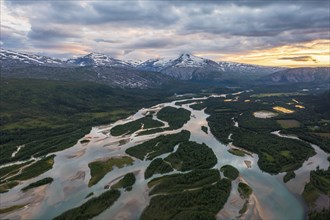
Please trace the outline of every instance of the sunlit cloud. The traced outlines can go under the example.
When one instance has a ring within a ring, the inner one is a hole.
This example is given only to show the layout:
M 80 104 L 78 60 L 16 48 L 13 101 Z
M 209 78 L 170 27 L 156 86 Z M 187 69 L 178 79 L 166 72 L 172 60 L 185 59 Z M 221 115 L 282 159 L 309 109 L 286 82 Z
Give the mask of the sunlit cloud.
M 311 56 L 299 56 L 295 57 L 281 57 L 277 59 L 282 60 L 289 60 L 299 62 L 303 62 L 312 61 L 316 63 L 318 63 L 318 61 Z
M 314 41 L 308 42 L 290 45 L 287 45 L 264 50 L 253 50 L 238 54 L 231 54 L 222 56 L 222 60 L 237 62 L 241 62 L 245 63 L 262 65 L 275 66 L 295 67 L 302 66 L 323 66 L 330 67 L 330 40 L 316 40 Z
M 293 67 L 298 66 L 324 66 L 329 64 L 329 33 L 330 17 L 328 10 L 330 5 L 329 1 L 317 0 L 312 2 L 306 1 L 136 1 L 27 1 L 1 0 L 1 47 L 26 52 L 50 55 L 61 58 L 72 56 L 79 56 L 93 52 L 103 53 L 121 59 L 138 59 L 142 60 L 159 57 L 170 57 L 177 56 L 181 53 L 190 53 L 210 59 L 266 65 L 285 66 Z

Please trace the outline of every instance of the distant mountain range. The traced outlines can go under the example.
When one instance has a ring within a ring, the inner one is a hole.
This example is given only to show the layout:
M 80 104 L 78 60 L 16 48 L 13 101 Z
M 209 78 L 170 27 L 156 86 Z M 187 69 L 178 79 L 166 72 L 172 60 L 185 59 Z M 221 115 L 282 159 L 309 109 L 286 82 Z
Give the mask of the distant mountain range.
M 305 82 L 317 82 L 321 83 L 321 82 L 330 84 L 330 68 L 324 67 L 309 68 L 305 67 L 306 68 L 298 68 L 288 69 L 274 73 L 266 77 L 267 78 L 274 82 L 290 83 Z
M 139 69 L 149 71 L 159 72 L 181 80 L 199 80 L 213 78 L 221 78 L 223 74 L 229 74 L 227 73 L 238 74 L 247 74 L 256 73 L 262 75 L 273 73 L 284 69 L 286 68 L 271 67 L 261 66 L 230 62 L 218 62 L 208 59 L 202 58 L 188 54 L 182 54 L 178 57 L 173 59 L 164 58 L 147 60 L 136 67 Z
M 143 62 L 139 61 L 126 61 L 113 58 L 103 54 L 93 53 L 81 57 L 69 59 L 65 61 L 44 56 L 21 53 L 9 50 L 0 49 L 0 63 L 2 70 L 1 76 L 12 77 L 37 78 L 61 80 L 72 80 L 91 81 L 105 83 L 114 86 L 137 88 L 143 88 L 156 87 L 171 80 L 183 80 L 219 82 L 224 81 L 259 81 L 277 83 L 312 82 L 324 82 L 329 81 L 330 77 L 329 68 L 300 68 L 290 69 L 279 67 L 272 67 L 220 61 L 218 62 L 212 60 L 199 57 L 186 53 L 174 58 L 167 58 L 151 59 Z
M 66 61 L 67 64 L 71 64 L 79 66 L 101 66 L 120 67 L 125 67 L 127 68 L 135 66 L 133 64 L 126 61 L 124 61 L 112 58 L 107 56 L 107 55 L 95 53 L 91 53 L 85 56 L 81 57 L 79 57 L 74 59 L 70 59 Z
M 9 67 L 28 66 L 32 65 L 47 66 L 58 66 L 65 65 L 65 62 L 61 61 L 61 60 L 48 57 L 44 56 L 40 56 L 38 55 L 21 53 L 9 50 L 5 50 L 1 48 L 0 51 L 0 61 L 1 67 Z

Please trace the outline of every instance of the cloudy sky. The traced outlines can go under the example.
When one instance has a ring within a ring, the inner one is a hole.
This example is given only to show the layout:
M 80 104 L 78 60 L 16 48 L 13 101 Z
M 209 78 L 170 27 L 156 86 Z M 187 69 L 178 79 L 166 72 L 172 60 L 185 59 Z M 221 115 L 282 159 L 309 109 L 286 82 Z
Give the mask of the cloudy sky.
M 23 0 L 1 0 L 1 38 L 0 43 L 2 48 L 51 56 L 61 58 L 67 58 L 73 56 L 79 56 L 93 52 L 103 53 L 121 59 L 138 59 L 142 60 L 159 57 L 172 57 L 185 52 L 215 60 L 232 61 L 265 65 L 288 66 L 329 66 L 330 34 L 330 5 L 328 0 L 300 0 L 254 1 L 249 0 L 235 1 L 167 1 L 157 0 L 141 1 L 97 0 L 93 1 L 61 0 L 51 1 L 37 0 L 33 1 Z

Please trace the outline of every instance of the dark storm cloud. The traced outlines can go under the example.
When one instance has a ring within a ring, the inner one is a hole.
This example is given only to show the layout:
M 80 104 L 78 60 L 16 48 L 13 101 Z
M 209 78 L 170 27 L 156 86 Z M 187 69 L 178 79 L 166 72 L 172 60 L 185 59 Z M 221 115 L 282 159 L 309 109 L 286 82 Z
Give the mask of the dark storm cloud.
M 97 25 L 111 23 L 126 26 L 138 25 L 142 27 L 152 27 L 157 26 L 162 27 L 174 24 L 179 19 L 179 15 L 175 11 L 173 7 L 168 2 L 158 1 L 148 1 L 144 2 L 138 1 L 85 1 L 41 1 L 38 5 L 44 5 L 46 10 L 39 9 L 41 19 L 42 16 L 46 21 L 61 24 Z M 24 6 L 28 6 L 37 7 L 34 0 L 23 3 L 19 1 L 9 1 L 11 7 Z M 35 21 L 33 18 L 34 22 L 38 22 L 38 17 Z
M 299 56 L 295 57 L 282 57 L 278 59 L 281 60 L 289 60 L 299 62 L 314 61 L 312 62 L 317 63 L 318 61 L 312 57 L 310 56 Z
M 160 48 L 168 48 L 177 46 L 183 44 L 183 42 L 180 42 L 180 40 L 175 41 L 171 39 L 167 38 L 160 38 L 156 39 L 139 39 L 126 46 L 126 47 L 136 49 L 141 49 Z
M 104 2 L 100 1 L 102 2 L 97 2 L 91 5 L 92 9 L 98 14 L 97 18 L 92 22 L 103 23 L 101 22 L 107 23 L 108 22 L 131 26 L 136 25 L 142 26 L 161 27 L 167 26 L 175 23 L 179 18 L 179 14 L 175 12 L 174 8 L 166 2 L 158 1 L 148 1 L 142 2 L 136 1 L 108 2 Z
M 315 28 L 320 28 L 329 29 L 329 7 L 323 7 L 307 5 L 300 5 L 283 2 L 279 2 L 283 4 L 265 5 L 259 8 L 245 7 L 240 7 L 234 4 L 230 6 L 222 8 L 220 7 L 214 7 L 212 11 L 208 14 L 195 13 L 197 12 L 193 9 L 188 9 L 186 14 L 191 14 L 190 18 L 186 20 L 186 22 L 180 31 L 185 34 L 189 33 L 206 32 L 216 34 L 224 34 L 238 36 L 249 36 L 253 37 L 264 36 L 274 36 L 289 30 L 297 30 Z
M 98 43 L 100 42 L 109 43 L 118 43 L 121 41 L 111 40 L 106 39 L 98 38 L 93 40 Z
M 19 6 L 36 8 L 40 6 L 37 10 L 38 14 L 33 16 L 33 11 L 30 11 L 31 19 L 35 23 L 48 22 L 63 24 L 96 25 L 109 23 L 133 27 L 143 27 L 160 28 L 175 24 L 178 25 L 178 31 L 185 34 L 190 33 L 203 32 L 217 34 L 224 34 L 242 36 L 272 36 L 288 30 L 312 28 L 329 28 L 329 1 L 325 0 L 305 1 L 280 1 L 250 1 L 246 0 L 240 1 L 136 1 L 30 1 L 7 1 L 11 7 L 17 7 Z
M 18 31 L 12 28 L 5 25 L 1 25 L 1 29 L 0 40 L 2 42 L 0 46 L 3 47 L 13 49 L 13 50 L 22 48 L 22 46 L 23 44 L 25 48 L 27 46 L 26 37 L 24 33 L 20 31 Z
M 39 40 L 52 41 L 61 40 L 67 38 L 75 38 L 79 37 L 79 35 L 75 33 L 71 32 L 67 30 L 63 30 L 58 28 L 59 27 L 34 27 L 32 26 L 30 31 L 29 31 L 27 36 L 32 40 Z
M 15 31 L 6 30 L 6 36 L 2 36 L 1 41 L 9 47 L 14 47 L 13 41 L 17 40 L 17 47 L 24 47 L 28 44 L 37 48 L 45 48 L 50 41 L 54 46 L 72 42 L 92 48 L 97 47 L 98 50 L 105 49 L 102 43 L 109 43 L 109 50 L 119 54 L 124 51 L 150 49 L 179 51 L 221 51 L 221 53 L 227 53 L 266 48 L 320 39 L 329 39 L 330 16 L 329 11 L 330 4 L 328 0 L 301 1 L 297 0 L 257 1 L 246 0 L 230 1 L 151 1 L 82 1 L 74 0 L 62 1 L 29 1 L 8 0 L 4 2 L 12 16 L 24 17 L 28 19 L 31 26 L 24 36 L 14 35 Z M 12 33 L 12 40 L 7 37 Z M 1 31 L 5 28 L 1 27 Z

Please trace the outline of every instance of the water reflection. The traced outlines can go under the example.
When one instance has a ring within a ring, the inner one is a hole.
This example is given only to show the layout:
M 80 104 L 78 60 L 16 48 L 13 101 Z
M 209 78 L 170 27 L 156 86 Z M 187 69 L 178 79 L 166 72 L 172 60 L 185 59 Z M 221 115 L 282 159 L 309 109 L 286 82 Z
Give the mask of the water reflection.
M 137 144 L 156 137 L 161 134 L 177 133 L 183 129 L 189 130 L 191 134 L 190 140 L 207 144 L 214 152 L 219 162 L 214 167 L 218 169 L 224 165 L 229 164 L 237 168 L 240 172 L 240 181 L 244 181 L 252 187 L 253 193 L 250 199 L 247 212 L 240 218 L 249 219 L 304 219 L 304 206 L 300 195 L 305 184 L 309 179 L 309 172 L 317 167 L 328 168 L 327 154 L 316 146 L 312 145 L 317 154 L 304 163 L 302 167 L 296 171 L 296 178 L 284 184 L 282 180 L 284 174 L 272 175 L 261 171 L 257 165 L 258 155 L 254 154 L 241 157 L 235 156 L 227 151 L 231 147 L 222 144 L 209 132 L 207 134 L 201 130 L 201 126 L 205 126 L 210 131 L 206 120 L 208 116 L 203 110 L 198 111 L 188 107 L 193 103 L 180 105 L 185 109 L 189 110 L 193 116 L 182 128 L 174 131 L 166 131 L 151 135 L 137 136 L 138 131 L 130 135 L 113 137 L 109 132 L 112 127 L 135 120 L 158 111 L 163 107 L 170 106 L 177 107 L 175 101 L 157 105 L 147 109 L 143 108 L 133 115 L 125 119 L 106 126 L 93 128 L 88 135 L 90 142 L 83 145 L 79 142 L 73 147 L 57 153 L 53 169 L 36 178 L 29 180 L 1 196 L 1 207 L 11 206 L 14 200 L 17 205 L 37 198 L 39 203 L 33 202 L 27 208 L 11 213 L 3 217 L 11 219 L 27 218 L 34 219 L 50 219 L 67 210 L 80 205 L 87 201 L 85 197 L 92 191 L 96 197 L 103 192 L 105 186 L 129 172 L 134 172 L 136 176 L 136 182 L 131 192 L 122 192 L 120 197 L 114 205 L 94 219 L 120 218 L 137 219 L 149 202 L 147 182 L 144 178 L 144 172 L 150 161 L 135 160 L 133 165 L 119 169 L 115 168 L 95 185 L 89 188 L 90 171 L 87 164 L 96 160 L 125 154 L 126 149 Z M 229 198 L 223 209 L 218 213 L 217 218 L 235 218 L 239 216 L 238 212 L 244 203 L 237 192 L 238 179 L 233 184 L 232 190 Z M 49 176 L 54 178 L 54 183 L 32 192 L 36 195 L 29 193 L 22 193 L 20 189 L 30 183 Z M 179 101 L 202 101 L 209 97 L 183 99 Z M 223 98 L 227 95 L 222 94 L 209 96 L 215 98 Z M 251 161 L 251 168 L 247 168 L 245 161 Z M 163 158 L 169 154 L 159 156 Z

